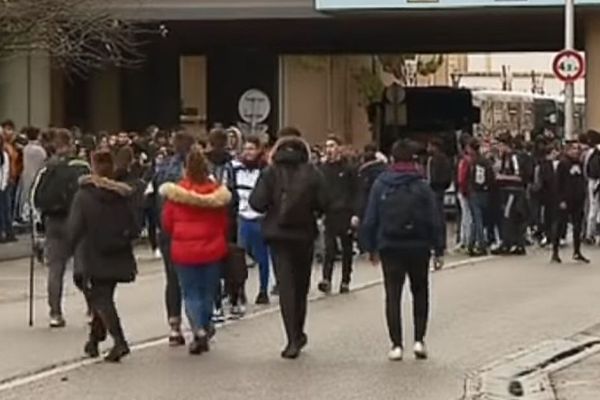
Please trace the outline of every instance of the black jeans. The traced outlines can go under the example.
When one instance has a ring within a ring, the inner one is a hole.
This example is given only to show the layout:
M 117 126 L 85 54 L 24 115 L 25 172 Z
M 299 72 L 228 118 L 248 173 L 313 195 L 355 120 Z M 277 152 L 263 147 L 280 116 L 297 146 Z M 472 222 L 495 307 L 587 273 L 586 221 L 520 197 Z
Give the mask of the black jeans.
M 502 207 L 503 216 L 501 230 L 502 245 L 508 249 L 514 246 L 521 247 L 525 247 L 526 243 L 526 231 L 528 220 L 528 209 L 526 196 L 524 189 L 513 188 L 511 189 L 502 189 L 501 194 L 503 202 L 503 209 Z
M 165 270 L 166 283 L 165 294 L 165 300 L 169 324 L 173 327 L 178 328 L 181 323 L 182 305 L 182 296 L 177 273 L 171 260 L 170 245 L 170 239 L 165 235 L 161 233 L 159 236 L 159 244 L 163 259 Z
M 279 295 L 280 307 L 287 337 L 289 343 L 298 343 L 304 331 L 307 309 L 307 298 L 309 290 L 314 248 L 314 242 L 279 241 L 269 243 L 275 272 L 279 288 Z
M 149 207 L 144 209 L 144 214 L 148 235 L 148 239 L 152 250 L 156 250 L 159 246 L 158 245 L 158 234 L 157 219 L 157 215 L 156 211 L 153 207 Z
M 436 208 L 442 225 L 443 244 L 443 248 L 439 249 L 435 249 L 437 255 L 443 255 L 447 247 L 447 227 L 444 202 L 445 196 L 445 191 L 441 190 L 436 190 L 435 193 Z
M 553 249 L 555 253 L 558 253 L 560 245 L 560 241 L 567 229 L 567 225 L 569 221 L 573 224 L 573 233 L 574 253 L 580 253 L 581 249 L 581 241 L 584 216 L 584 208 L 582 207 L 575 208 L 569 207 L 568 209 L 555 211 L 555 217 L 552 226 L 552 233 Z
M 429 266 L 430 254 L 427 249 L 416 250 L 394 251 L 382 252 L 381 257 L 386 297 L 386 313 L 389 335 L 394 346 L 403 347 L 402 314 L 402 307 L 401 303 L 404 284 L 407 274 L 410 280 L 410 284 L 413 300 L 414 338 L 417 343 L 424 340 L 426 334 L 429 314 Z
M 89 307 L 92 314 L 92 320 L 90 324 L 90 341 L 97 343 L 101 342 L 105 340 L 108 332 L 111 336 L 116 344 L 124 344 L 126 341 L 114 300 L 114 296 L 117 282 L 113 281 L 97 280 L 92 280 L 85 286 L 84 293 Z
M 325 256 L 323 268 L 323 279 L 331 283 L 338 247 L 337 244 L 337 240 L 340 240 L 342 256 L 342 283 L 349 284 L 351 280 L 353 257 L 353 238 L 352 233 L 349 229 L 345 232 L 338 230 L 326 227 L 325 234 Z

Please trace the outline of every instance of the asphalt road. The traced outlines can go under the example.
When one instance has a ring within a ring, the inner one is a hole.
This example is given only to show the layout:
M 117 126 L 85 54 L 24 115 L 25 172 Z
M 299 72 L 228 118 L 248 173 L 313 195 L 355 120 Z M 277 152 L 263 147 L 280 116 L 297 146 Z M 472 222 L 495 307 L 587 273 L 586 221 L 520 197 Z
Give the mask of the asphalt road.
M 504 258 L 473 267 L 444 271 L 433 276 L 433 315 L 428 342 L 432 358 L 425 362 L 416 362 L 409 356 L 403 363 L 389 363 L 385 357 L 389 347 L 384 321 L 382 287 L 378 285 L 344 296 L 315 301 L 309 309 L 309 347 L 298 361 L 284 361 L 278 357 L 283 342 L 280 320 L 277 313 L 268 313 L 228 326 L 219 332 L 210 354 L 190 358 L 184 349 L 171 350 L 161 343 L 134 353 L 120 365 L 96 364 L 35 381 L 13 389 L 0 391 L 1 400 L 32 399 L 128 399 L 262 399 L 379 399 L 452 400 L 460 397 L 465 375 L 496 358 L 536 344 L 543 340 L 564 337 L 598 322 L 600 314 L 594 305 L 600 296 L 600 251 L 588 250 L 588 254 L 597 261 L 588 266 L 570 264 L 548 265 L 546 253 L 520 258 Z M 407 330 L 410 345 L 411 331 Z

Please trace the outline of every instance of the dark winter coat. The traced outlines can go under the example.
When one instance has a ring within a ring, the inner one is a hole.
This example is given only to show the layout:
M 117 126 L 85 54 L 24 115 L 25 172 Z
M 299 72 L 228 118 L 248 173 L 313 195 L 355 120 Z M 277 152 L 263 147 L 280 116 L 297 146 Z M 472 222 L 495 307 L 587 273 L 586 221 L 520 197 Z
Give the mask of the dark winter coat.
M 554 161 L 550 160 L 544 160 L 539 163 L 539 175 L 536 189 L 538 190 L 538 196 L 542 205 L 550 209 L 556 208 L 559 204 L 557 172 L 554 165 Z
M 387 171 L 380 175 L 376 181 L 371 191 L 365 218 L 361 226 L 361 243 L 364 250 L 370 253 L 400 250 L 419 250 L 443 248 L 444 241 L 442 227 L 433 191 L 416 168 L 408 169 L 403 171 L 396 168 Z M 426 200 L 422 207 L 424 214 L 423 220 L 428 220 L 429 241 L 419 240 L 395 241 L 384 234 L 380 216 L 380 212 L 385 196 L 396 187 L 404 185 L 410 183 L 415 186 L 422 198 Z
M 325 220 L 325 224 L 327 228 L 340 232 L 348 230 L 350 227 L 351 219 L 355 212 L 359 200 L 357 170 L 348 162 L 344 160 L 334 162 L 327 162 L 319 166 L 324 177 L 330 200 L 330 205 L 326 211 Z
M 309 163 L 310 153 L 310 148 L 304 140 L 293 137 L 286 137 L 278 140 L 273 149 L 272 165 L 263 170 L 249 200 L 251 207 L 258 212 L 266 214 L 263 223 L 263 234 L 266 240 L 270 242 L 277 241 L 312 242 L 316 239 L 318 232 L 316 222 L 317 217 L 327 209 L 328 203 L 328 194 L 322 174 L 316 167 Z M 312 198 L 309 205 L 310 209 L 297 211 L 301 214 L 310 214 L 313 218 L 307 218 L 305 225 L 292 228 L 280 225 L 279 220 L 282 199 L 280 195 L 282 189 L 286 185 L 301 185 Z M 284 178 L 287 182 L 281 182 Z
M 557 183 L 559 200 L 559 204 L 565 202 L 570 210 L 582 210 L 586 201 L 587 191 L 587 187 L 586 180 L 583 173 L 583 165 L 580 160 L 575 160 L 565 157 L 559 164 L 557 170 Z
M 440 152 L 429 157 L 427 164 L 427 175 L 431 188 L 436 192 L 444 192 L 451 186 L 454 174 L 454 168 L 448 156 Z
M 131 205 L 131 196 L 134 191 L 129 185 L 105 178 L 87 175 L 80 179 L 80 187 L 74 199 L 69 218 L 69 248 L 73 251 L 77 248 L 82 253 L 81 271 L 75 271 L 76 275 L 80 275 L 88 279 L 92 279 L 122 282 L 133 282 L 137 273 L 137 266 L 132 243 L 123 251 L 107 254 L 98 250 L 96 240 L 92 233 L 104 224 L 118 223 L 113 220 L 108 220 L 102 216 L 121 203 L 126 203 L 132 214 L 130 220 L 135 221 L 134 211 Z M 136 226 L 132 226 L 131 231 L 135 230 Z
M 371 189 L 374 183 L 380 174 L 384 172 L 386 168 L 386 164 L 378 159 L 364 163 L 358 170 L 358 199 L 356 207 L 355 215 L 362 219 L 366 210 Z

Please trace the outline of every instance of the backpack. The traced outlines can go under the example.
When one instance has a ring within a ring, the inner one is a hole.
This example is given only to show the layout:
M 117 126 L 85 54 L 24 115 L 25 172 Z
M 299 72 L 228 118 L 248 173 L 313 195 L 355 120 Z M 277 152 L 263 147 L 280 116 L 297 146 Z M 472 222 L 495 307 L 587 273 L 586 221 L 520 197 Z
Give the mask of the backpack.
M 65 160 L 57 163 L 48 165 L 45 169 L 40 172 L 39 182 L 36 188 L 33 199 L 35 207 L 39 209 L 44 215 L 68 215 L 76 193 L 79 187 L 78 179 L 82 174 L 81 169 L 76 167 L 83 167 L 85 163 L 77 164 L 79 161 L 69 161 Z
M 384 191 L 381 200 L 379 215 L 383 237 L 392 241 L 429 241 L 431 238 L 431 205 L 429 199 L 425 196 L 421 186 L 421 180 L 414 180 L 405 184 L 391 187 Z
M 119 254 L 126 252 L 132 251 L 132 241 L 136 239 L 139 235 L 137 219 L 132 206 L 131 199 L 126 198 L 96 206 L 91 212 L 95 220 L 97 217 L 97 223 L 91 222 L 95 228 L 90 232 L 92 241 L 91 244 L 99 253 L 104 255 Z
M 314 190 L 313 179 L 314 167 L 309 164 L 297 168 L 275 167 L 276 183 L 274 193 L 277 197 L 274 204 L 279 204 L 279 212 L 277 218 L 278 225 L 283 228 L 300 228 L 304 227 L 314 219 L 314 199 L 315 195 Z
M 470 179 L 471 184 L 473 189 L 477 192 L 485 192 L 489 191 L 495 179 L 495 175 L 492 166 L 484 159 L 478 158 L 476 162 L 471 166 Z

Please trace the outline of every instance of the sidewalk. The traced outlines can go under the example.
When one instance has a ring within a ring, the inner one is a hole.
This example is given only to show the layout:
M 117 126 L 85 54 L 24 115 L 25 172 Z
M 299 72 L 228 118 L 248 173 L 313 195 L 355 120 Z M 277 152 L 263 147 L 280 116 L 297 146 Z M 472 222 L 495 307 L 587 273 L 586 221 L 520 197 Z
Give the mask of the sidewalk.
M 28 258 L 31 254 L 32 248 L 31 239 L 30 235 L 24 234 L 17 236 L 19 242 L 9 243 L 4 243 L 0 244 L 0 262 L 9 261 L 25 258 Z
M 596 400 L 600 398 L 600 351 L 596 351 L 594 354 L 582 360 L 581 361 L 551 375 L 551 379 L 557 399 L 562 400 Z M 592 335 L 600 337 L 600 324 L 588 331 Z

